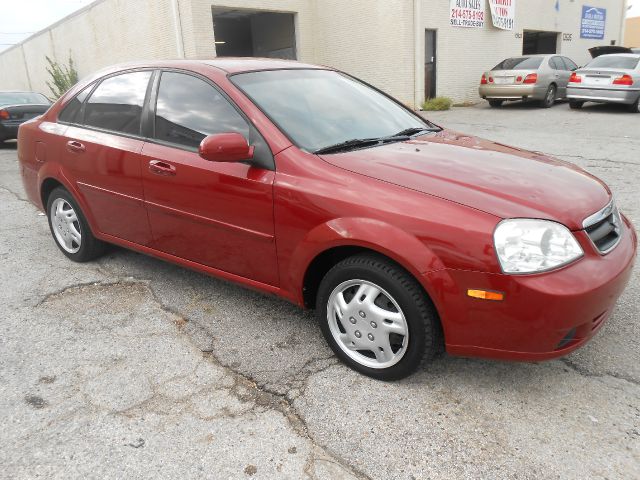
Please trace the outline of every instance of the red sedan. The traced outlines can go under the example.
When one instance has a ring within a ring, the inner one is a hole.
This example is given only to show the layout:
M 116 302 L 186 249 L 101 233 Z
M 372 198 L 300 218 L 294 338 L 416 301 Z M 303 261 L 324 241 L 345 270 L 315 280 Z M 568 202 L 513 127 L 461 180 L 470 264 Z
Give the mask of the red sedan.
M 64 255 L 79 263 L 96 258 L 108 243 L 119 245 L 266 292 L 276 294 L 303 307 L 316 308 L 320 328 L 336 355 L 352 368 L 378 379 L 401 379 L 444 348 L 450 354 L 533 361 L 563 356 L 584 344 L 601 328 L 629 279 L 636 252 L 637 236 L 629 220 L 619 212 L 605 183 L 572 165 L 546 156 L 452 132 L 432 124 L 378 90 L 342 72 L 294 62 L 252 59 L 218 59 L 211 61 L 182 61 L 127 64 L 105 70 L 79 83 L 42 116 L 20 126 L 18 148 L 24 187 L 31 201 L 46 212 L 54 240 Z

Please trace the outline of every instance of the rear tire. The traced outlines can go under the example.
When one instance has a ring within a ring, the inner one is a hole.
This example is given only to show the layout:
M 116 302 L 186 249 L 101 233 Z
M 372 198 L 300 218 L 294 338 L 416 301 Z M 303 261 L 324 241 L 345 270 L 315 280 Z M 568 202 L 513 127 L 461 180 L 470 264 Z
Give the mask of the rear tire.
M 413 276 L 387 258 L 374 254 L 360 254 L 348 258 L 338 263 L 325 275 L 319 287 L 316 308 L 317 319 L 324 337 L 338 358 L 352 369 L 376 379 L 387 381 L 401 379 L 413 373 L 422 362 L 430 360 L 443 349 L 442 332 L 437 314 L 431 302 Z
M 50 194 L 47 200 L 47 216 L 51 233 L 58 248 L 71 260 L 80 263 L 90 261 L 100 256 L 105 252 L 106 244 L 94 237 L 85 216 L 76 201 L 68 191 L 61 187 L 57 187 Z
M 491 108 L 498 108 L 502 106 L 503 102 L 503 100 L 489 100 L 488 102 Z
M 629 105 L 628 110 L 632 113 L 640 113 L 640 97 L 639 97 L 634 104 Z
M 570 109 L 574 109 L 577 110 L 582 108 L 584 104 L 584 102 L 580 101 L 569 101 L 569 105 Z
M 543 108 L 550 108 L 555 104 L 557 92 L 557 87 L 553 84 L 551 84 L 548 89 L 543 100 L 541 101 L 540 106 Z

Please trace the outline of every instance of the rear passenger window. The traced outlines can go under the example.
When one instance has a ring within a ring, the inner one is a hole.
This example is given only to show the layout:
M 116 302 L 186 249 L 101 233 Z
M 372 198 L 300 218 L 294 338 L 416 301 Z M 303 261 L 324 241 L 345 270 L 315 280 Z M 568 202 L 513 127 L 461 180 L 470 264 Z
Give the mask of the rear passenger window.
M 156 107 L 155 130 L 155 138 L 162 141 L 194 148 L 198 147 L 203 138 L 214 133 L 238 132 L 249 140 L 249 125 L 223 95 L 215 88 L 203 80 L 190 75 L 172 72 L 163 72 L 161 77 Z
M 564 70 L 564 65 L 559 58 L 560 57 L 552 57 L 549 61 L 549 64 L 553 70 Z
M 84 101 L 94 85 L 92 84 L 84 89 L 71 100 L 67 104 L 57 118 L 61 121 L 71 123 L 81 123 L 82 121 L 81 115 L 82 111 L 82 105 Z
M 95 90 L 87 102 L 85 108 L 84 124 L 90 126 L 116 132 L 136 135 L 140 135 L 141 116 L 148 83 L 152 73 L 148 71 L 123 74 L 105 79 Z
M 567 70 L 572 71 L 577 69 L 578 68 L 577 64 L 570 59 L 566 57 L 561 57 L 565 64 L 567 68 Z

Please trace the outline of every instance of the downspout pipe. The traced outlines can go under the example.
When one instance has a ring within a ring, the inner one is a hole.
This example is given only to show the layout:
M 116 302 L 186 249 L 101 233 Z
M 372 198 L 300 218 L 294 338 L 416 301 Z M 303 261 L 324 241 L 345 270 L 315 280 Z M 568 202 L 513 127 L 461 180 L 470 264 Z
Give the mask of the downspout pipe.
M 185 50 L 184 46 L 182 26 L 180 14 L 179 4 L 179 0 L 171 0 L 173 21 L 174 25 L 174 31 L 175 35 L 176 47 L 178 58 L 185 59 Z
M 422 98 L 424 90 L 424 86 L 421 81 L 424 68 L 424 63 L 422 51 L 422 47 L 424 40 L 424 35 L 422 25 L 422 0 L 414 0 L 413 10 L 414 20 L 414 104 L 415 110 L 419 110 L 421 106 Z

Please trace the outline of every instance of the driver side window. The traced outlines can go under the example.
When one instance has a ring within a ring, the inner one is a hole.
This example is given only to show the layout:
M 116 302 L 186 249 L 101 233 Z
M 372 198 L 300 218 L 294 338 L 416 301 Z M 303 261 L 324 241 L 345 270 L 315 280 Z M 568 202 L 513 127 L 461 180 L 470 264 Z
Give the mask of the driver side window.
M 160 81 L 156 106 L 155 129 L 155 138 L 160 141 L 197 149 L 202 139 L 209 135 L 218 133 L 235 132 L 242 134 L 248 140 L 250 136 L 250 128 L 245 120 L 219 91 L 203 80 L 187 74 L 172 72 L 163 72 Z

